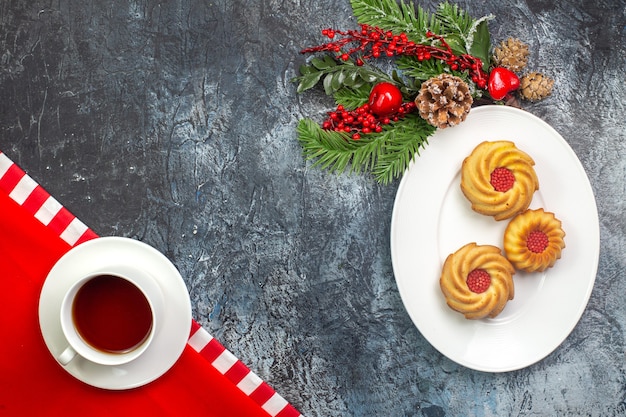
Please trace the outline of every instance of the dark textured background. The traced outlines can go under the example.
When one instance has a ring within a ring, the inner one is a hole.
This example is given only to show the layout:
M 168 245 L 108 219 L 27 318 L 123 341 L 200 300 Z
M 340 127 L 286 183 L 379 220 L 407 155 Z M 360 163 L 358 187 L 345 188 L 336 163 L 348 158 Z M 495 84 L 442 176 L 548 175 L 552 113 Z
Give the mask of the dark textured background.
M 298 50 L 322 41 L 319 31 L 322 27 L 352 28 L 356 25 L 348 1 L 219 0 L 215 1 L 1 0 L 0 9 L 0 148 L 99 234 L 135 237 L 159 248 L 179 267 L 191 293 L 194 318 L 307 416 L 372 415 L 403 416 L 614 416 L 626 414 L 625 338 L 626 250 L 626 121 L 626 2 L 622 0 L 457 1 L 475 17 L 494 13 L 490 26 L 494 43 L 512 35 L 531 45 L 530 67 L 556 78 L 555 93 L 548 100 L 523 106 L 552 125 L 573 147 L 589 176 L 597 200 L 601 230 L 601 253 L 595 289 L 579 324 L 560 347 L 541 362 L 522 370 L 499 375 L 470 371 L 441 356 L 423 339 L 404 310 L 392 273 L 389 244 L 390 218 L 397 185 L 380 186 L 367 176 L 337 176 L 313 169 L 303 161 L 295 134 L 296 121 L 304 116 L 320 117 L 333 103 L 318 90 L 297 96 L 291 79 L 303 59 Z M 437 2 L 420 2 L 431 11 Z

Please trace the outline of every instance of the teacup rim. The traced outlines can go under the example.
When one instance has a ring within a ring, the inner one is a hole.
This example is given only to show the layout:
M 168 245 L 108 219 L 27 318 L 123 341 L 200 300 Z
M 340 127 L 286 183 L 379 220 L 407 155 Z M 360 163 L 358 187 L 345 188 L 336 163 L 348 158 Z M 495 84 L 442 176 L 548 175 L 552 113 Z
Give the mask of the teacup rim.
M 150 275 L 141 270 L 139 279 L 135 276 L 121 272 L 115 268 L 108 268 L 95 271 L 83 276 L 75 281 L 66 292 L 61 303 L 60 318 L 61 328 L 68 344 L 76 353 L 88 361 L 103 365 L 112 366 L 120 365 L 135 360 L 147 350 L 154 339 L 159 323 L 160 309 L 162 309 L 162 293 Z M 152 317 L 152 323 L 148 334 L 141 343 L 128 352 L 107 352 L 96 348 L 85 341 L 73 324 L 73 302 L 80 288 L 94 278 L 108 275 L 122 278 L 136 286 L 143 294 L 149 305 Z M 152 293 L 148 294 L 146 290 L 146 285 L 151 286 Z

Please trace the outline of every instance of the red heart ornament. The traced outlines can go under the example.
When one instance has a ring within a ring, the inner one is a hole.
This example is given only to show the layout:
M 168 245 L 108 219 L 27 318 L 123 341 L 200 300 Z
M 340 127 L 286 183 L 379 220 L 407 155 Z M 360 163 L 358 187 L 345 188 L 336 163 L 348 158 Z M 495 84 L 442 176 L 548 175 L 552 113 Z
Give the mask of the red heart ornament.
M 496 67 L 490 72 L 488 83 L 488 91 L 492 98 L 496 100 L 501 100 L 510 92 L 518 89 L 520 85 L 520 79 L 514 72 L 502 67 Z

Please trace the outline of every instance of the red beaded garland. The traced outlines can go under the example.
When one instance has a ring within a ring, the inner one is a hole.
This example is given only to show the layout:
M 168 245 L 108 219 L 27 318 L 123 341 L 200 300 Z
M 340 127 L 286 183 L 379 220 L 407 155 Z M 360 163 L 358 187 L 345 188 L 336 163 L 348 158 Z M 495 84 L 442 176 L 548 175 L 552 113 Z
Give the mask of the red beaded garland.
M 335 111 L 328 112 L 328 117 L 322 124 L 322 128 L 326 130 L 333 130 L 339 132 L 343 132 L 350 133 L 353 140 L 360 140 L 363 134 L 374 133 L 378 133 L 382 132 L 383 126 L 398 120 L 416 109 L 415 103 L 413 101 L 402 103 L 396 113 L 390 115 L 378 116 L 372 112 L 371 106 L 367 103 L 353 110 L 346 110 L 343 105 L 338 105 Z
M 472 81 L 481 89 L 487 89 L 488 74 L 483 70 L 483 63 L 481 59 L 468 54 L 456 55 L 443 37 L 430 31 L 425 32 L 426 38 L 438 40 L 439 46 L 428 44 L 419 44 L 408 39 L 407 33 L 395 34 L 391 31 L 386 31 L 379 27 L 361 24 L 359 30 L 340 31 L 327 28 L 322 30 L 322 34 L 333 41 L 309 48 L 303 49 L 301 53 L 311 53 L 327 51 L 337 54 L 337 58 L 346 61 L 352 56 L 359 55 L 356 61 L 356 65 L 363 65 L 365 60 L 370 58 L 389 57 L 404 55 L 414 56 L 420 61 L 426 61 L 432 59 L 438 60 L 455 71 L 459 70 L 463 71 L 467 70 Z M 337 34 L 344 38 L 335 39 Z M 346 50 L 349 45 L 353 46 Z

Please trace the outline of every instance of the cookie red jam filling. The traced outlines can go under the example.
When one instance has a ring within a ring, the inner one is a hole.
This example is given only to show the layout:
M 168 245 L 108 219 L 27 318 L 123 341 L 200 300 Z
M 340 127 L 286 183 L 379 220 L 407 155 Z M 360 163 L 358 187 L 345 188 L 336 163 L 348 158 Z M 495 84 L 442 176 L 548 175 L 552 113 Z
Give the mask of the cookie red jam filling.
M 489 274 L 485 270 L 481 269 L 473 269 L 468 275 L 466 282 L 468 287 L 472 292 L 477 293 L 483 293 L 488 289 L 491 284 L 491 278 Z
M 512 172 L 508 169 L 504 167 L 498 167 L 491 172 L 490 177 L 490 183 L 496 191 L 501 192 L 505 192 L 512 188 L 515 181 L 515 178 Z
M 547 235 L 543 232 L 539 230 L 535 230 L 530 232 L 527 239 L 527 247 L 531 252 L 536 253 L 541 253 L 548 247 L 549 241 Z

